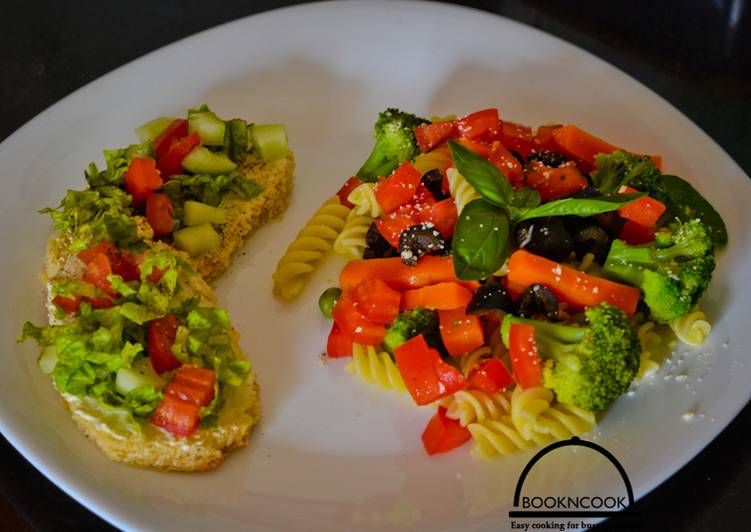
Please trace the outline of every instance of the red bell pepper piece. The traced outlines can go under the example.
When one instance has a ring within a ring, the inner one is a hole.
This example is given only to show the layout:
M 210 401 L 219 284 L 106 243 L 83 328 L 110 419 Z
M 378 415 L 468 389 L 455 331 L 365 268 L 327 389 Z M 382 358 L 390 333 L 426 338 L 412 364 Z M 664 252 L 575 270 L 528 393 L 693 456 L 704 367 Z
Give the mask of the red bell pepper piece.
M 413 197 L 420 182 L 421 176 L 420 172 L 416 169 L 406 160 L 389 176 L 376 183 L 374 191 L 377 201 L 385 213 L 390 213 L 398 208 L 399 206 L 407 204 Z
M 630 245 L 639 245 L 652 242 L 655 238 L 655 227 L 646 227 L 631 220 L 626 220 L 619 234 L 619 238 Z
M 491 146 L 491 152 L 489 156 L 489 161 L 495 165 L 506 177 L 512 185 L 518 185 L 522 179 L 523 175 L 522 166 L 518 159 L 507 150 L 500 141 L 494 141 Z
M 83 275 L 83 280 L 91 284 L 101 290 L 111 298 L 115 298 L 117 295 L 112 286 L 108 276 L 113 274 L 109 258 L 103 253 L 99 253 L 89 262 Z
M 552 151 L 558 153 L 562 153 L 564 152 L 554 139 L 553 133 L 563 126 L 555 124 L 557 125 L 547 125 L 539 126 L 533 139 L 533 144 L 534 146 L 533 151 L 539 152 L 546 151 Z
M 509 330 L 509 350 L 514 376 L 517 382 L 524 389 L 540 386 L 541 382 L 542 368 L 542 364 L 537 351 L 535 336 L 535 329 L 531 325 L 512 323 Z
M 455 368 L 443 362 L 438 351 L 429 347 L 422 334 L 409 340 L 395 349 L 394 354 L 397 366 L 408 390 L 417 405 L 425 405 L 467 387 L 467 383 L 462 374 Z
M 135 205 L 142 205 L 148 195 L 162 186 L 163 182 L 159 172 L 157 169 L 155 160 L 149 157 L 134 157 L 124 175 L 124 180 L 125 188 L 132 197 Z
M 347 357 L 352 356 L 352 347 L 353 341 L 351 337 L 342 331 L 338 324 L 334 322 L 328 337 L 327 344 L 327 353 L 328 357 L 333 358 Z
M 349 208 L 353 208 L 354 206 L 350 201 L 349 203 L 348 197 L 353 190 L 364 182 L 358 178 L 353 176 L 349 178 L 339 190 L 337 193 L 341 204 L 346 206 Z
M 475 139 L 459 138 L 458 142 L 467 148 L 473 151 L 482 157 L 486 159 L 490 157 L 492 149 L 490 144 L 483 142 L 479 139 Z
M 428 222 L 433 223 L 435 227 L 441 234 L 444 239 L 448 239 L 453 235 L 457 221 L 458 215 L 456 207 L 453 198 L 447 198 L 426 207 L 417 212 L 417 222 Z
M 200 138 L 199 133 L 195 132 L 172 143 L 166 153 L 158 159 L 158 167 L 163 178 L 167 180 L 172 176 L 183 172 L 182 162 L 193 149 L 200 144 Z
M 513 376 L 499 358 L 492 358 L 481 363 L 479 366 L 472 370 L 468 378 L 470 387 L 484 392 L 489 395 L 493 395 L 506 388 L 514 382 Z
M 568 162 L 558 167 L 554 168 L 547 166 L 539 161 L 535 160 L 528 163 L 524 178 L 527 185 L 539 192 L 543 202 L 570 196 L 574 193 L 587 187 L 590 183 L 573 162 Z
M 421 152 L 426 153 L 448 140 L 456 137 L 458 133 L 456 120 L 448 120 L 425 124 L 418 126 L 413 129 L 414 134 Z
M 430 455 L 447 452 L 464 444 L 471 438 L 471 434 L 467 428 L 461 426 L 458 420 L 450 419 L 446 417 L 446 408 L 440 406 L 435 415 L 431 418 L 422 435 L 422 439 L 425 450 Z
M 168 314 L 160 318 L 148 322 L 147 331 L 147 345 L 149 357 L 153 368 L 159 374 L 179 367 L 183 364 L 174 355 L 171 350 L 176 338 L 177 329 L 180 323 L 177 317 L 171 314 Z
M 81 296 L 77 295 L 70 297 L 62 296 L 58 295 L 52 299 L 52 303 L 66 312 L 70 314 L 74 314 L 78 310 L 81 300 Z
M 168 195 L 161 193 L 151 193 L 146 200 L 146 217 L 149 224 L 152 228 L 154 232 L 154 237 L 159 238 L 167 236 L 172 233 L 174 221 L 172 216 L 173 212 L 173 205 Z
M 440 333 L 444 344 L 448 352 L 453 356 L 458 356 L 470 352 L 484 344 L 484 339 L 482 327 L 478 316 L 466 314 L 466 307 L 462 307 L 450 310 L 439 310 Z
M 500 140 L 507 149 L 515 151 L 525 158 L 526 158 L 533 149 L 535 149 L 534 140 L 530 126 L 518 124 L 504 120 L 502 126 Z
M 386 241 L 391 245 L 399 250 L 399 240 L 402 232 L 409 227 L 418 223 L 415 214 L 415 210 L 411 205 L 398 207 L 398 209 L 380 218 L 376 219 L 375 223 L 377 228 Z
M 359 310 L 352 293 L 344 291 L 332 310 L 332 316 L 334 320 L 345 334 L 351 337 L 354 342 L 366 345 L 378 345 L 382 340 L 386 333 L 386 329 L 383 324 L 375 323 L 367 319 Z
M 172 144 L 178 140 L 188 135 L 188 121 L 185 119 L 176 119 L 161 132 L 154 140 L 153 144 L 155 148 L 155 155 L 159 158 L 163 157 L 169 150 Z
M 489 132 L 496 132 L 501 130 L 501 125 L 497 109 L 487 109 L 478 111 L 465 116 L 457 120 L 457 129 L 460 135 L 466 139 L 472 140 Z
M 391 288 L 382 280 L 375 278 L 365 280 L 358 286 L 353 295 L 357 309 L 365 318 L 374 323 L 387 324 L 393 322 L 399 312 L 402 295 L 401 293 Z
M 620 216 L 644 227 L 654 227 L 659 219 L 666 210 L 666 206 L 661 202 L 649 196 L 645 196 L 631 203 L 619 208 L 618 212 Z M 638 192 L 635 188 L 623 186 L 619 189 L 619 193 L 629 193 Z

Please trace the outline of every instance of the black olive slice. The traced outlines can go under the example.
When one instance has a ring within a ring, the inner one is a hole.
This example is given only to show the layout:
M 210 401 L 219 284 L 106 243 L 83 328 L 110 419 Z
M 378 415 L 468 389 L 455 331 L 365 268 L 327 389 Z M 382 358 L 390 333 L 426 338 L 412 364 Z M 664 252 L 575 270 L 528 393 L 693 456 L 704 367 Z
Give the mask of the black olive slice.
M 561 219 L 557 217 L 539 218 L 525 221 L 518 224 L 515 231 L 515 242 L 517 247 L 538 255 L 557 261 L 566 260 L 574 249 L 574 243 L 572 238 Z
M 401 233 L 399 241 L 399 251 L 402 262 L 410 266 L 415 266 L 422 255 L 439 255 L 444 254 L 447 246 L 439 231 L 435 227 L 432 223 L 427 222 L 408 227 Z
M 559 317 L 559 304 L 557 298 L 549 288 L 544 285 L 536 284 L 529 287 L 521 294 L 517 304 L 517 313 L 524 318 L 533 318 L 540 315 L 548 320 L 557 321 Z
M 475 292 L 472 299 L 466 309 L 467 314 L 478 315 L 482 315 L 494 312 L 509 312 L 513 311 L 513 302 L 507 290 L 500 284 L 496 282 L 488 282 L 480 286 Z

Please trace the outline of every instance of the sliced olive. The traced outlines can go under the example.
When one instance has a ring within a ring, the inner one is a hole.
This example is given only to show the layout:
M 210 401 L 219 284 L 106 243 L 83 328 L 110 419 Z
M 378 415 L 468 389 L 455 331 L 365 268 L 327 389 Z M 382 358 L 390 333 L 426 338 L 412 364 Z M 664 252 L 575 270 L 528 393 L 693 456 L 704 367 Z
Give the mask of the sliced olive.
M 528 155 L 527 159 L 527 163 L 536 160 L 551 168 L 557 168 L 570 160 L 567 157 L 561 154 L 546 150 L 539 152 L 533 152 Z
M 451 197 L 443 191 L 443 174 L 437 169 L 433 169 L 424 174 L 421 179 L 421 184 L 427 188 L 438 201 Z
M 517 311 L 520 316 L 526 318 L 533 318 L 536 316 L 542 316 L 546 319 L 553 321 L 557 321 L 559 317 L 559 306 L 557 298 L 549 288 L 545 285 L 535 284 L 523 291 L 517 302 Z
M 512 149 L 507 150 L 519 161 L 523 168 L 525 166 L 526 162 L 523 156 L 518 152 Z
M 400 253 L 382 236 L 375 223 L 372 223 L 366 235 L 366 242 L 367 246 L 363 254 L 363 258 L 366 259 L 394 257 Z
M 446 244 L 439 231 L 435 228 L 434 224 L 426 222 L 408 227 L 401 233 L 399 241 L 400 246 L 399 251 L 402 262 L 410 266 L 415 266 L 419 258 L 425 255 L 439 255 L 444 254 L 447 248 Z
M 577 256 L 580 257 L 587 253 L 592 253 L 598 263 L 603 263 L 610 249 L 610 238 L 606 231 L 597 225 L 592 224 L 583 227 L 574 233 L 575 248 Z
M 480 286 L 475 292 L 472 299 L 466 309 L 467 314 L 482 315 L 494 312 L 509 312 L 513 311 L 513 302 L 506 288 L 496 282 L 489 282 Z
M 518 248 L 525 249 L 532 253 L 557 261 L 566 260 L 574 248 L 572 237 L 560 217 L 550 217 L 529 220 L 519 223 L 515 230 L 515 241 Z

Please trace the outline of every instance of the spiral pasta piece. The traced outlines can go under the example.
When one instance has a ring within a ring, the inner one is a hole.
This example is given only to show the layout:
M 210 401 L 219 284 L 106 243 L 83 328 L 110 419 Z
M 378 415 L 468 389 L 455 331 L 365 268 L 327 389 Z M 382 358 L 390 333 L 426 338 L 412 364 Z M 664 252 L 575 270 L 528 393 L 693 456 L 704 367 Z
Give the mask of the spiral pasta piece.
M 549 434 L 533 432 L 531 442 L 523 438 L 514 425 L 510 416 L 506 416 L 499 420 L 493 420 L 482 423 L 471 423 L 467 427 L 473 439 L 472 453 L 484 458 L 493 458 L 500 455 L 504 456 L 518 451 L 530 449 L 535 445 L 546 445 L 554 440 Z
M 492 356 L 492 349 L 488 346 L 481 346 L 468 354 L 459 358 L 459 367 L 465 377 L 468 377 L 470 372 L 482 362 Z
M 353 208 L 349 214 L 341 231 L 334 242 L 333 247 L 334 251 L 351 259 L 362 259 L 364 250 L 367 248 L 367 241 L 366 236 L 370 227 L 374 219 L 366 215 L 358 215 Z
M 512 393 L 511 404 L 511 417 L 514 425 L 525 440 L 530 440 L 537 427 L 538 418 L 540 414 L 549 409 L 554 397 L 552 391 L 546 388 L 539 386 L 523 390 L 521 386 L 517 386 Z
M 353 210 L 356 214 L 377 218 L 383 214 L 383 210 L 377 200 L 374 190 L 375 185 L 372 183 L 364 183 L 354 188 L 347 198 L 347 200 L 354 205 Z
M 596 420 L 593 413 L 579 407 L 560 403 L 554 404 L 554 394 L 548 389 L 539 386 L 522 390 L 520 386 L 514 390 L 511 400 L 511 417 L 514 425 L 525 439 L 532 440 L 535 434 L 546 434 L 557 440 L 564 439 L 587 432 L 594 427 Z
M 652 357 L 656 348 L 661 344 L 662 340 L 660 334 L 655 331 L 655 323 L 650 321 L 640 325 L 637 329 L 637 335 L 639 339 L 641 348 L 640 363 L 635 380 L 640 381 L 655 374 L 659 370 L 660 366 Z
M 384 389 L 395 390 L 401 392 L 406 392 L 407 390 L 401 375 L 395 363 L 389 354 L 383 351 L 377 351 L 374 346 L 367 346 L 355 343 L 353 345 L 353 358 L 347 366 L 346 370 L 352 373 L 356 373 L 364 380 L 369 383 Z
M 462 390 L 455 393 L 446 407 L 446 417 L 453 419 L 458 420 L 461 426 L 465 427 L 472 423 L 482 423 L 493 420 L 499 420 L 503 417 L 508 415 L 510 408 L 510 403 L 503 393 L 498 393 L 492 396 L 480 390 L 472 390 L 466 391 Z
M 274 293 L 287 300 L 291 300 L 301 292 L 310 274 L 314 271 L 317 264 L 327 251 L 331 249 L 332 244 L 342 230 L 350 209 L 342 204 L 337 196 L 333 196 L 326 201 L 314 214 L 294 239 L 280 260 L 272 277 Z
M 454 168 L 449 168 L 446 172 L 446 176 L 448 181 L 451 195 L 454 199 L 458 214 L 460 214 L 464 207 L 470 202 L 476 199 L 480 198 L 480 196 L 468 181 Z
M 414 160 L 412 164 L 423 175 L 429 171 L 436 169 L 443 173 L 446 172 L 447 168 L 453 164 L 450 154 L 447 148 L 437 148 L 429 152 L 418 155 Z
M 698 308 L 685 316 L 670 320 L 668 324 L 675 334 L 677 338 L 689 346 L 698 347 L 702 345 L 711 331 L 711 325 L 705 318 L 705 314 Z

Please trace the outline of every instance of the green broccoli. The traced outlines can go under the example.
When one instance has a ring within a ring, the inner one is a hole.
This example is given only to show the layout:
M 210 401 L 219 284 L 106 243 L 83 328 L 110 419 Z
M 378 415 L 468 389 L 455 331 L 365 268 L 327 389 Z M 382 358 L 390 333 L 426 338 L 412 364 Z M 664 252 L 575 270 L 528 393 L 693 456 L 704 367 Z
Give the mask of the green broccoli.
M 678 222 L 659 231 L 653 243 L 639 246 L 631 246 L 620 240 L 614 240 L 604 266 L 604 272 L 608 277 L 637 286 L 644 292 L 644 299 L 652 315 L 657 321 L 664 322 L 688 314 L 695 306 L 710 282 L 715 265 L 714 248 L 709 230 L 700 220 L 691 220 L 682 224 Z
M 603 194 L 616 193 L 621 186 L 630 186 L 659 199 L 663 192 L 662 174 L 650 157 L 637 155 L 623 151 L 616 151 L 609 154 L 602 153 L 595 156 L 597 170 L 592 176 L 593 183 Z
M 387 327 L 387 331 L 383 341 L 383 346 L 389 353 L 393 354 L 394 350 L 402 344 L 414 337 L 420 334 L 424 335 L 427 343 L 430 345 L 438 332 L 438 319 L 435 312 L 424 308 L 416 308 L 401 312 L 390 326 Z
M 367 160 L 356 174 L 358 178 L 366 182 L 375 182 L 380 177 L 388 175 L 403 162 L 412 159 L 419 154 L 419 150 L 413 128 L 429 121 L 394 108 L 390 108 L 380 113 L 374 127 L 375 145 Z
M 624 312 L 606 303 L 584 310 L 588 324 L 581 327 L 520 318 L 507 314 L 503 322 L 502 331 L 504 343 L 508 346 L 509 329 L 512 323 L 533 325 L 539 355 L 544 361 L 542 373 L 544 387 L 554 390 L 560 402 L 575 405 L 588 410 L 600 410 L 606 408 L 626 390 L 636 374 L 640 363 L 640 344 L 637 334 Z

